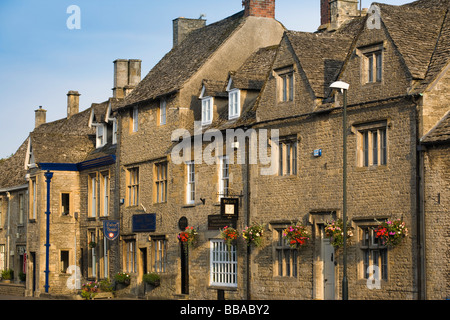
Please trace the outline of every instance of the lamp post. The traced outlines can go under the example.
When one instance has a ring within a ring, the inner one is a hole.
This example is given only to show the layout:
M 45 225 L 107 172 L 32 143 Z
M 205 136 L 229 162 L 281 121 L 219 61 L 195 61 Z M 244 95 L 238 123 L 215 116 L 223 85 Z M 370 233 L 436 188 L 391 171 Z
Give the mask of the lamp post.
M 341 81 L 338 81 L 331 84 L 330 88 L 336 89 L 340 89 L 343 94 L 343 235 L 344 233 L 343 242 L 343 268 L 342 291 L 342 300 L 348 300 L 348 290 L 347 267 L 347 92 L 349 88 L 349 84 Z
M 46 215 L 46 245 L 45 243 L 46 251 L 46 259 L 45 280 L 45 292 L 48 293 L 49 289 L 49 249 L 50 245 L 49 241 L 50 233 L 49 227 L 50 229 L 50 186 L 51 180 L 53 176 L 53 172 L 47 171 L 44 175 L 46 179 L 47 187 L 47 208 L 45 213 Z

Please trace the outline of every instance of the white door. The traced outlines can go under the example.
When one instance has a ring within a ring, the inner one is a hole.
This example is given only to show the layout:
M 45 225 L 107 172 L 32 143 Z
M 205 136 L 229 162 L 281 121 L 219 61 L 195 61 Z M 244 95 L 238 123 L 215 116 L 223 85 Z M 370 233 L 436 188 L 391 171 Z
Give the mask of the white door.
M 324 290 L 324 300 L 335 300 L 335 252 L 334 248 L 330 243 L 330 238 L 322 238 L 322 250 L 323 268 Z

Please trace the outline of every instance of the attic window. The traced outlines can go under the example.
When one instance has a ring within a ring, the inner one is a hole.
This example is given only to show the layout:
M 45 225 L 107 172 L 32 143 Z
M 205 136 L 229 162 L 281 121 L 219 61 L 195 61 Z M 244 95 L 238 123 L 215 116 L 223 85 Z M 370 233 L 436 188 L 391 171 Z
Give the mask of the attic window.
M 362 67 L 361 65 L 362 73 L 362 83 L 381 83 L 383 76 L 383 53 L 384 47 L 383 43 L 379 44 L 373 45 L 358 49 L 359 56 L 361 57 Z
M 213 118 L 212 114 L 213 110 L 213 98 L 211 97 L 206 97 L 202 99 L 202 125 L 207 125 L 212 123 L 212 118 Z
M 229 120 L 237 118 L 240 116 L 240 90 L 238 89 L 234 89 L 230 91 L 229 92 Z
M 96 127 L 96 148 L 98 148 L 103 147 L 106 143 L 106 125 L 102 124 L 101 124 Z
M 277 84 L 279 101 L 283 102 L 292 101 L 294 100 L 294 72 L 292 67 L 288 67 L 290 68 L 284 68 L 276 71 L 278 77 L 278 81 Z

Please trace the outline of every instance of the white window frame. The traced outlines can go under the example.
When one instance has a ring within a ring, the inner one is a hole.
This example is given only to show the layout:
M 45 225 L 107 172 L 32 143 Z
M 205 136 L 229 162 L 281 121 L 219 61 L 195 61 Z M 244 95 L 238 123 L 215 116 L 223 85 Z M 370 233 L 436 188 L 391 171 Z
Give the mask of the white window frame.
M 240 90 L 238 89 L 233 89 L 229 91 L 229 120 L 238 118 L 240 115 Z
M 112 120 L 113 126 L 112 143 L 113 144 L 117 144 L 118 129 L 117 120 L 118 119 L 114 119 Z
M 165 98 L 160 100 L 159 117 L 159 125 L 165 125 L 167 122 L 167 106 Z
M 195 202 L 195 162 L 193 161 L 188 161 L 190 162 L 186 162 L 186 204 L 194 204 Z
M 237 254 L 236 245 L 231 245 L 230 247 L 221 239 L 210 239 L 210 286 L 229 287 L 236 288 L 237 286 L 238 269 L 237 260 Z
M 133 132 L 137 132 L 138 130 L 138 108 L 136 107 L 134 107 L 132 113 L 132 130 Z
M 213 101 L 214 103 L 213 97 L 206 97 L 202 99 L 202 125 L 208 125 L 212 123 L 213 117 Z
M 224 197 L 228 196 L 229 192 L 229 186 L 230 182 L 229 177 L 229 160 L 228 156 L 223 156 L 219 158 L 219 190 L 218 194 L 219 196 L 219 200 L 223 197 Z
M 36 178 L 32 179 L 31 180 L 31 186 L 32 190 L 31 192 L 32 196 L 31 207 L 31 214 L 30 219 L 34 219 L 33 220 L 37 219 L 37 185 Z
M 98 124 L 96 127 L 96 148 L 100 148 L 106 145 L 107 137 L 107 128 L 105 124 Z

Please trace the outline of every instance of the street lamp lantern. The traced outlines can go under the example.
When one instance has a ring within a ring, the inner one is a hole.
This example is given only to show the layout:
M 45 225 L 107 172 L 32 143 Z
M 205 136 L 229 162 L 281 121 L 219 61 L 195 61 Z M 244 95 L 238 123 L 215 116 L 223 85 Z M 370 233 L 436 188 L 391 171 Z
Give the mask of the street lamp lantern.
M 349 88 L 349 84 L 342 81 L 336 81 L 330 85 L 330 88 L 335 89 L 340 89 L 341 93 L 343 93 L 343 159 L 343 235 L 344 233 L 343 242 L 343 269 L 342 292 L 342 300 L 348 300 L 348 290 L 347 267 L 347 92 Z

